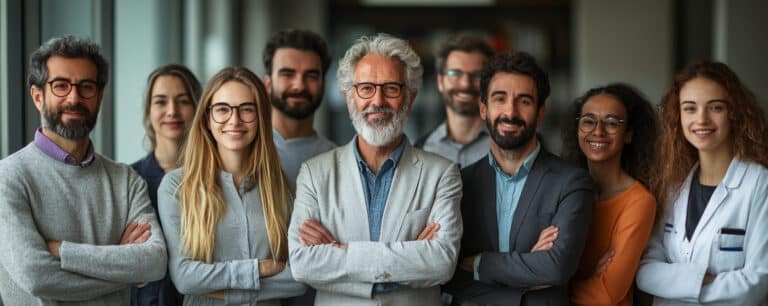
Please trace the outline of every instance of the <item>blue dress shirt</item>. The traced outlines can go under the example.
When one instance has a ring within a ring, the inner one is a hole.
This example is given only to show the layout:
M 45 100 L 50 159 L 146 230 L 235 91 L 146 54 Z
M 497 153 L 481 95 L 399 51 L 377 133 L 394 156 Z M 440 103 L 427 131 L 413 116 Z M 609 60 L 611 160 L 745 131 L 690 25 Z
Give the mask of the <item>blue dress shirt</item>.
M 354 146 L 354 153 L 362 181 L 362 185 L 365 195 L 368 217 L 368 221 L 371 241 L 379 241 L 383 214 L 390 189 L 394 176 L 395 170 L 404 150 L 406 141 L 409 141 L 404 136 L 397 148 L 393 151 L 380 167 L 378 173 L 374 173 L 361 157 L 357 145 Z M 383 293 L 392 291 L 398 288 L 398 285 L 394 283 L 376 283 L 373 288 L 375 293 Z
M 510 233 L 513 219 L 518 203 L 532 166 L 540 151 L 541 146 L 538 142 L 535 149 L 526 158 L 514 175 L 510 175 L 501 169 L 492 154 L 488 155 L 490 165 L 495 170 L 496 196 L 496 207 L 498 231 L 498 242 L 499 248 L 498 253 L 509 253 L 509 247 Z M 474 276 L 477 281 L 479 277 L 478 269 L 480 261 L 480 256 L 477 256 L 474 261 Z

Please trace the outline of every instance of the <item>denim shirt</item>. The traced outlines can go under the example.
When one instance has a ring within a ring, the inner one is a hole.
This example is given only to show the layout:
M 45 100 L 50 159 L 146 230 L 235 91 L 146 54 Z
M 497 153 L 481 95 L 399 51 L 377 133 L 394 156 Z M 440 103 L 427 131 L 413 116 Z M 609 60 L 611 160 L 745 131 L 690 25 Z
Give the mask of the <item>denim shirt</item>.
M 398 146 L 382 164 L 378 172 L 374 174 L 370 168 L 362 158 L 357 145 L 354 146 L 354 153 L 362 181 L 362 185 L 365 195 L 371 241 L 379 241 L 383 214 L 390 189 L 394 176 L 395 170 L 404 150 L 407 139 L 404 135 L 403 138 Z M 399 286 L 394 283 L 376 283 L 373 289 L 375 293 L 383 293 L 396 290 Z

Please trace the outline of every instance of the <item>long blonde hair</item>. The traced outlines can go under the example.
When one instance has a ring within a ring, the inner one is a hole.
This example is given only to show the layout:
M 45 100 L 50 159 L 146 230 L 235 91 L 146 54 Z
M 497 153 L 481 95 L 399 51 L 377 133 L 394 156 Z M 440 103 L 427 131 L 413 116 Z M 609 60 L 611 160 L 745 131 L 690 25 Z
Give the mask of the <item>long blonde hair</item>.
M 270 249 L 273 259 L 283 261 L 287 260 L 287 229 L 291 208 L 292 195 L 280 165 L 278 154 L 273 142 L 271 122 L 271 107 L 264 85 L 254 73 L 243 67 L 230 67 L 222 70 L 212 77 L 205 87 L 190 130 L 183 154 L 183 175 L 177 193 L 179 198 L 182 248 L 188 257 L 209 263 L 213 261 L 216 227 L 226 210 L 226 204 L 223 198 L 221 183 L 218 178 L 222 166 L 215 140 L 209 129 L 209 109 L 214 94 L 227 82 L 238 82 L 250 88 L 257 105 L 257 131 L 250 155 L 246 163 L 247 175 L 253 182 L 257 182 L 266 225 Z

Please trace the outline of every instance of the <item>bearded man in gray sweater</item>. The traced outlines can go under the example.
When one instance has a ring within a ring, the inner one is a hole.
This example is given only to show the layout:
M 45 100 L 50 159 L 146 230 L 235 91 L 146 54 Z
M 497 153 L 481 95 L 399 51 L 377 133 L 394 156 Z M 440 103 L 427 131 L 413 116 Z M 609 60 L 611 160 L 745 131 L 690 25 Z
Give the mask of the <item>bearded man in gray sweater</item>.
M 148 197 L 146 184 L 129 166 L 117 163 L 95 153 L 89 135 L 95 124 L 108 78 L 108 64 L 95 44 L 69 36 L 49 40 L 31 55 L 28 82 L 34 103 L 41 114 L 42 127 L 37 130 L 33 142 L 0 162 L 0 299 L 7 305 L 128 305 L 130 301 L 130 286 L 161 279 L 165 275 L 167 258 L 163 236 Z

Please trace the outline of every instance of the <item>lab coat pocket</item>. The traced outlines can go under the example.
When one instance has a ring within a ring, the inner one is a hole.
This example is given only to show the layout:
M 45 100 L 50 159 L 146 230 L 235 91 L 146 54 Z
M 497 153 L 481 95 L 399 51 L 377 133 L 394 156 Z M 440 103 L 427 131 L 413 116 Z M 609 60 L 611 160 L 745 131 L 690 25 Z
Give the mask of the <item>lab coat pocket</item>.
M 728 228 L 724 227 L 720 229 L 715 241 L 713 241 L 712 268 L 717 273 L 731 271 L 743 268 L 745 259 L 744 246 L 744 242 L 745 230 L 740 228 Z
M 406 240 L 415 240 L 418 236 L 423 230 L 427 224 L 427 220 L 430 212 L 430 208 L 424 208 L 422 209 L 415 210 L 407 213 L 403 222 L 400 232 L 401 234 L 405 234 Z

